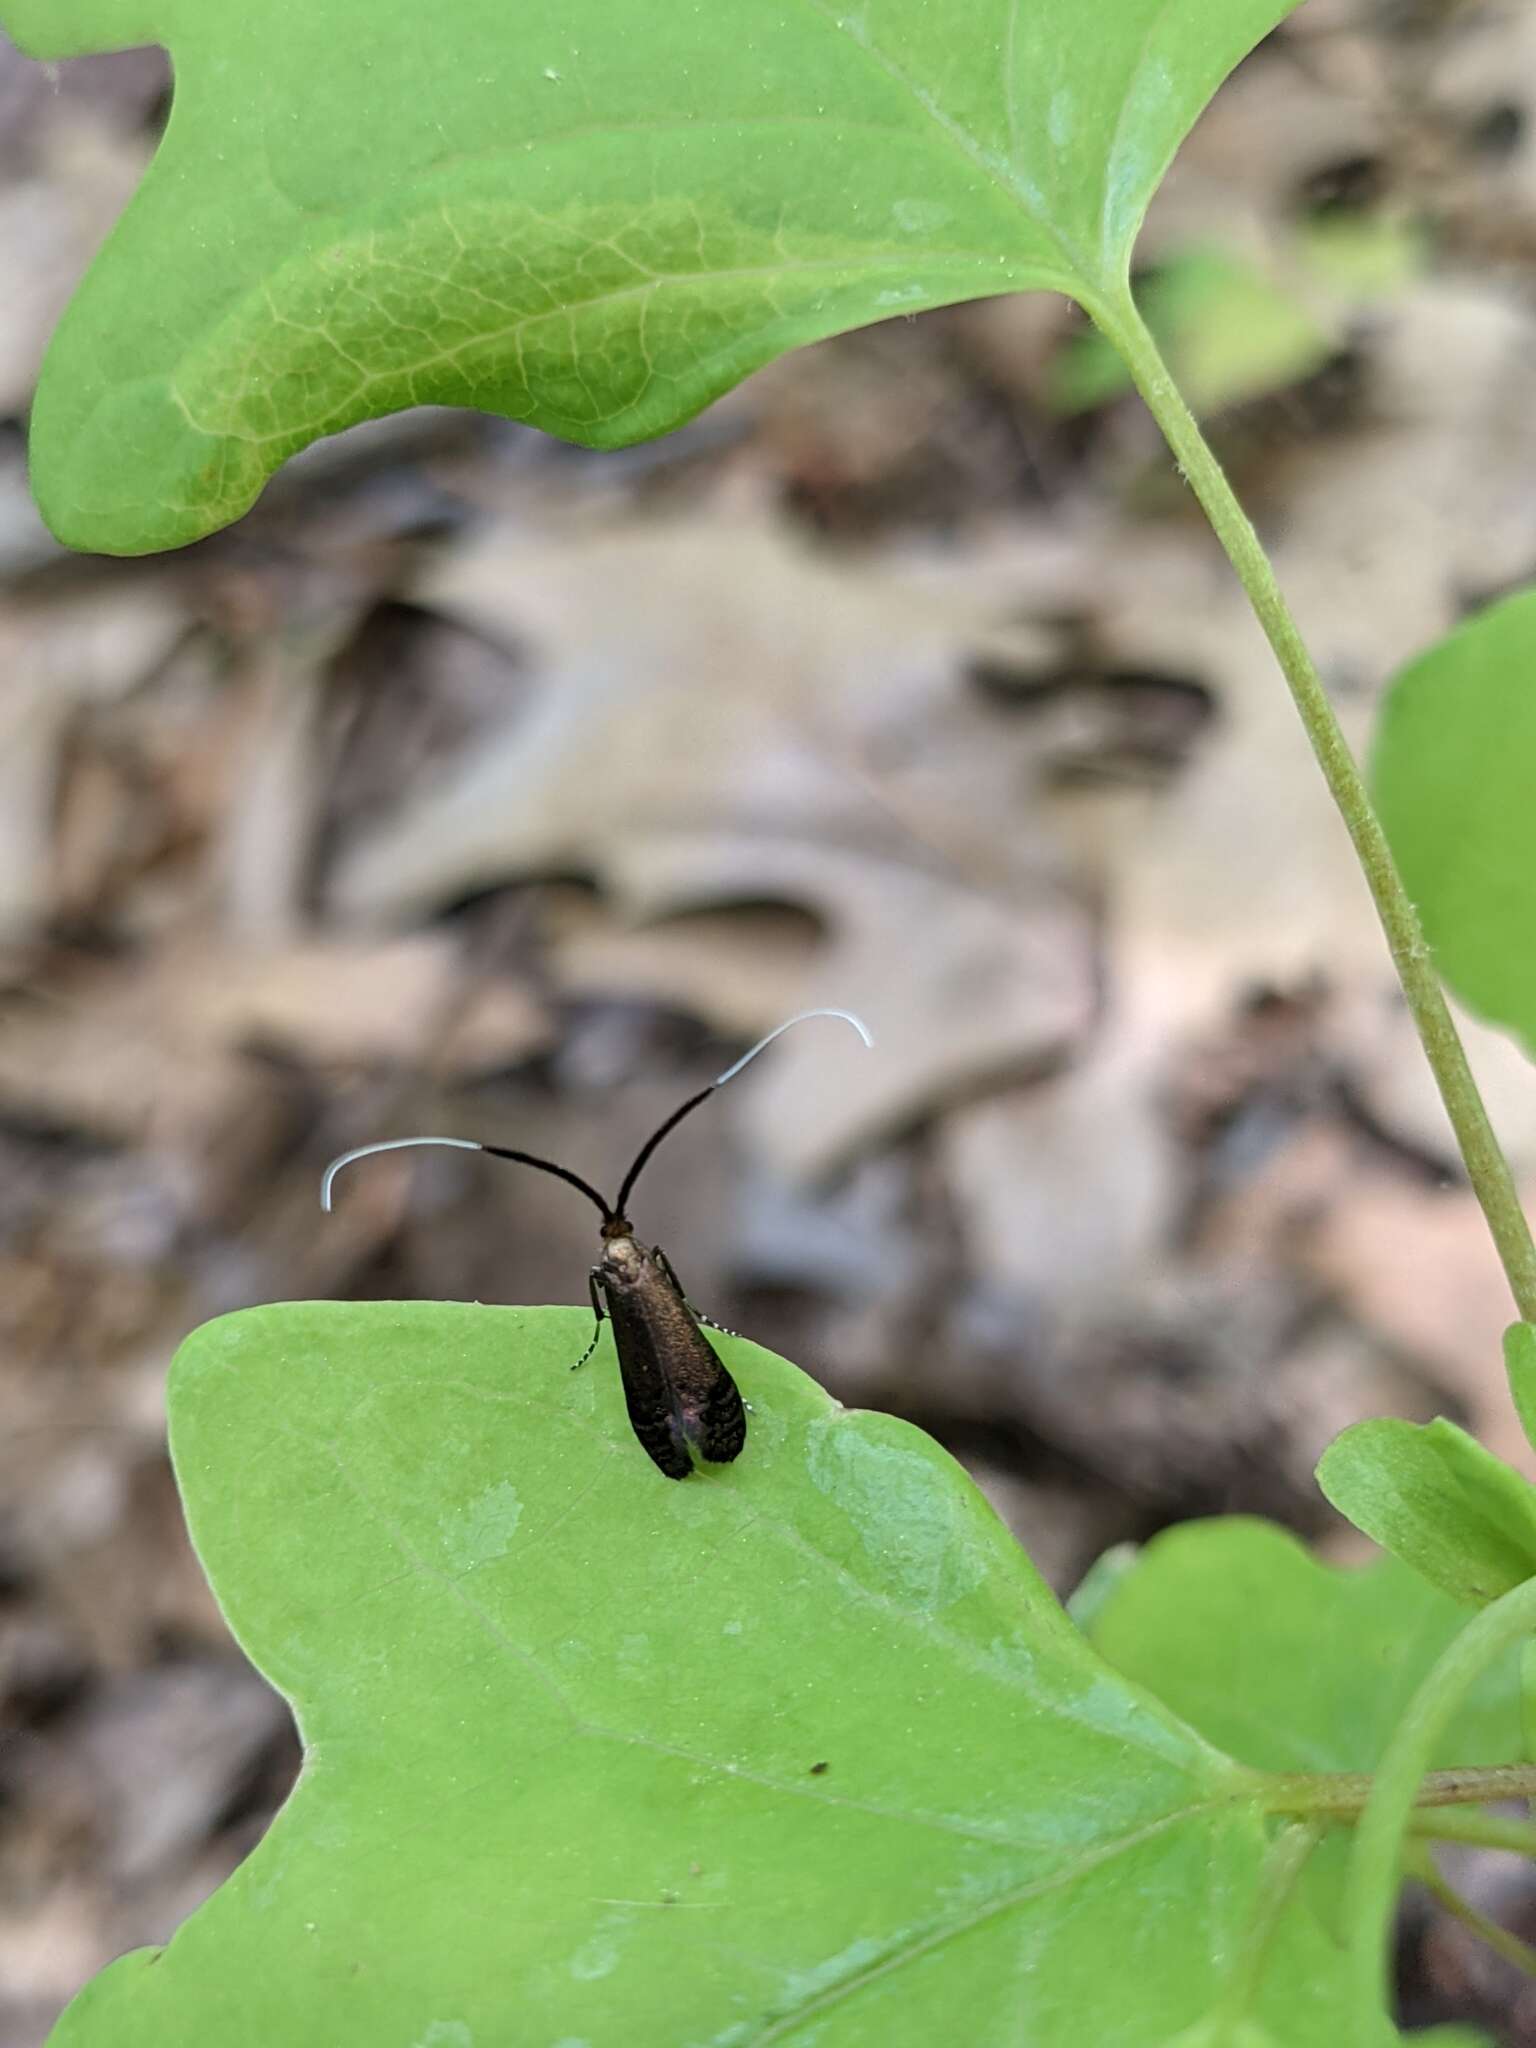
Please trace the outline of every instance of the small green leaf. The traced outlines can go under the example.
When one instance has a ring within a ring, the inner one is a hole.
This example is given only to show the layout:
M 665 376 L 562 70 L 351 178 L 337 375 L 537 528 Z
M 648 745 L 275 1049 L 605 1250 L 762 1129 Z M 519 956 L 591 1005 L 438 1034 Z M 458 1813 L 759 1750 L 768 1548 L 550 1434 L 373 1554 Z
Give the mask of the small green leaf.
M 1298 230 L 1299 251 L 1310 276 L 1350 300 L 1357 301 L 1396 296 L 1423 276 L 1431 260 L 1429 238 L 1417 220 L 1376 216 L 1328 215 L 1304 223 Z
M 1509 1327 L 1504 1334 L 1504 1356 L 1513 1402 L 1526 1437 L 1536 1446 L 1536 1327 L 1522 1321 Z
M 609 1339 L 582 1374 L 567 1371 L 591 1324 L 586 1312 L 423 1304 L 286 1305 L 223 1319 L 192 1336 L 172 1371 L 173 1450 L 195 1543 L 239 1640 L 294 1702 L 307 1747 L 300 1783 L 260 1847 L 163 1950 L 126 1956 L 85 1989 L 58 2027 L 53 2048 L 200 2048 L 240 2040 L 300 2048 L 466 2048 L 585 2042 L 593 2048 L 865 2048 L 1098 2044 L 1158 2048 L 1209 2013 L 1254 1914 L 1272 1829 L 1260 1781 L 1096 1657 L 961 1470 L 929 1438 L 892 1418 L 844 1412 L 792 1366 L 741 1340 L 722 1345 L 753 1408 L 748 1448 L 735 1465 L 676 1484 L 658 1477 L 626 1426 Z M 1275 1925 L 1250 2019 L 1279 2048 L 1336 2048 L 1343 1959 L 1299 1901 Z
M 1374 1773 L 1406 1707 L 1435 1663 L 1468 1623 L 1464 1609 L 1393 1557 L 1362 1570 L 1323 1565 L 1290 1533 L 1245 1517 L 1182 1524 L 1152 1540 L 1135 1571 L 1122 1575 L 1089 1631 L 1092 1642 L 1115 1668 L 1146 1686 L 1213 1742 L 1242 1761 L 1278 1774 Z M 1521 1756 L 1519 1671 L 1513 1658 L 1483 1676 L 1464 1703 L 1432 1761 L 1437 1768 L 1501 1765 Z M 1323 1838 L 1303 1873 L 1302 1897 L 1337 1939 L 1351 1833 L 1342 1826 Z
M 1127 1541 L 1116 1545 L 1100 1554 L 1077 1585 L 1066 1604 L 1070 1618 L 1089 1635 L 1101 1609 L 1110 1599 L 1124 1578 L 1139 1569 L 1142 1551 L 1136 1543 Z
M 1457 1426 L 1441 1418 L 1422 1426 L 1394 1419 L 1366 1421 L 1347 1429 L 1328 1447 L 1317 1469 L 1318 1482 L 1331 1503 L 1375 1541 L 1455 1599 L 1476 1606 L 1490 1602 L 1536 1574 L 1536 1488 Z
M 599 447 L 665 433 L 782 351 L 852 326 L 967 298 L 1043 286 L 1102 303 L 1120 294 L 1145 208 L 1174 151 L 1220 81 L 1298 0 L 1095 0 L 1087 34 L 1082 0 L 793 0 L 733 0 L 729 7 L 607 0 L 440 0 L 431 8 L 341 0 L 0 0 L 11 36 L 39 58 L 156 39 L 170 47 L 177 81 L 173 117 L 147 178 L 59 327 L 37 395 L 32 428 L 33 483 L 48 523 L 70 544 L 126 554 L 182 544 L 240 515 L 278 464 L 312 440 L 366 417 L 428 402 L 484 408 Z
M 1470 1008 L 1516 1035 L 1529 1055 L 1536 1045 L 1536 804 L 1532 800 L 1532 765 L 1536 760 L 1536 591 L 1525 591 L 1474 616 L 1399 673 L 1386 698 L 1370 761 L 1374 796 L 1396 860 L 1446 981 Z
M 1413 1693 L 1467 1621 L 1463 1607 L 1392 1557 L 1360 1570 L 1322 1565 L 1294 1536 L 1260 1520 L 1226 1518 L 1180 1525 L 1149 1543 L 1136 1570 L 1121 1578 L 1088 1633 L 1094 1645 L 1115 1668 L 1144 1685 L 1215 1744 L 1244 1763 L 1273 1772 L 1372 1771 Z M 1520 1756 L 1519 1680 L 1512 1663 L 1483 1679 L 1448 1733 L 1435 1767 L 1502 1764 Z

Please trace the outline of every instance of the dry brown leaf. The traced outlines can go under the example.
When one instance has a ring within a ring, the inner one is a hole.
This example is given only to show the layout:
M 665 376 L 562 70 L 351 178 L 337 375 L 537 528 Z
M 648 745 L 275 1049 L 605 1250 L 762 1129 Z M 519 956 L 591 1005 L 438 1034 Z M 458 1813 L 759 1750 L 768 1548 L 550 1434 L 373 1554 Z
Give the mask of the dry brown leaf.
M 1418 1189 L 1396 1176 L 1359 1177 L 1319 1214 L 1305 1238 L 1305 1258 L 1359 1319 L 1405 1355 L 1418 1359 L 1465 1408 L 1470 1426 L 1490 1450 L 1536 1479 L 1536 1458 L 1516 1419 L 1504 1371 L 1501 1335 L 1516 1313 L 1485 1222 L 1470 1189 Z
M 123 700 L 165 660 L 188 627 L 171 579 L 149 572 L 132 579 L 71 590 L 66 602 L 52 606 L 16 601 L 0 606 L 0 937 L 31 935 L 52 908 L 51 836 L 61 748 L 71 723 L 82 707 Z
M 966 705 L 958 674 L 978 613 L 963 589 L 928 590 L 872 570 L 817 564 L 776 527 L 754 517 L 535 543 L 495 528 L 427 579 L 419 598 L 482 632 L 533 646 L 545 659 L 540 695 L 499 740 L 478 745 L 460 771 L 343 856 L 330 897 L 336 915 L 401 918 L 490 883 L 533 874 L 593 872 L 636 918 L 766 900 L 809 910 L 825 922 L 827 939 L 796 997 L 797 1007 L 829 1002 L 864 1012 L 881 1037 L 881 1059 L 855 1067 L 800 1039 L 754 1081 L 755 1131 L 778 1166 L 812 1173 L 999 1073 L 1028 1071 L 1057 1058 L 1089 1021 L 1094 1006 L 1088 920 L 1063 887 L 1027 807 L 1035 761 L 1030 738 Z M 913 756 L 928 740 L 976 763 L 977 776 L 939 813 Z M 779 1021 L 764 1008 L 751 1029 Z
M 0 1981 L 7 1987 L 6 2016 L 27 2020 L 33 2001 L 38 2027 L 31 2039 L 40 2040 L 61 2006 L 100 1964 L 104 1945 L 102 1917 L 90 1888 L 60 1885 L 16 1909 L 0 1913 Z M 19 2033 L 11 2037 L 20 2048 L 27 2037 Z
M 128 137 L 95 113 L 77 107 L 58 111 L 49 124 L 39 175 L 0 187 L 0 275 L 6 279 L 6 313 L 0 324 L 0 414 L 13 415 L 25 412 L 50 333 L 88 263 L 139 183 L 150 155 L 148 137 Z
M 178 1027 L 217 1046 L 274 1050 L 313 1065 L 384 1064 L 404 1067 L 425 1062 L 448 1019 L 459 981 L 459 949 L 449 934 L 429 933 L 376 944 L 324 940 L 266 949 L 211 949 L 183 973 L 184 1009 Z
M 1470 1188 L 1437 1187 L 1398 1168 L 1341 1123 L 1314 1119 L 1303 1124 L 1204 1218 L 1199 1241 L 1205 1256 L 1225 1259 L 1282 1258 L 1307 1286 L 1324 1292 L 1405 1367 L 1399 1398 L 1388 1412 L 1421 1414 L 1412 1383 L 1465 1414 L 1475 1432 L 1501 1456 L 1536 1474 L 1536 1464 L 1515 1420 L 1503 1367 L 1501 1332 L 1516 1315 L 1488 1230 Z
M 1393 987 L 1361 988 L 1342 995 L 1330 1008 L 1328 1046 L 1347 1073 L 1355 1099 L 1383 1134 L 1430 1162 L 1444 1162 L 1452 1172 L 1459 1172 L 1449 1120 L 1406 1004 Z M 1516 1174 L 1536 1173 L 1536 1081 L 1530 1062 L 1514 1040 L 1453 1006 L 1458 1026 L 1488 1112 Z
M 427 1068 L 452 1021 L 463 981 L 458 948 L 449 936 L 426 934 L 395 941 L 311 941 L 262 953 L 200 938 L 166 946 L 152 959 L 86 974 L 74 987 L 13 1009 L 0 1030 L 0 1105 L 115 1144 L 156 1144 L 195 1154 L 230 1137 L 267 1083 L 251 1052 L 275 1053 L 317 1066 Z M 528 1048 L 532 1022 L 525 1010 L 519 1051 Z
M 1376 694 L 1397 667 L 1447 632 L 1467 603 L 1527 576 L 1536 548 L 1536 508 L 1528 485 L 1536 444 L 1536 361 L 1527 314 L 1497 279 L 1433 278 L 1373 310 L 1364 336 L 1371 376 L 1371 421 L 1359 431 L 1316 441 L 1285 469 L 1284 530 L 1273 549 L 1277 571 L 1321 672 L 1350 714 L 1352 739 L 1367 746 Z
M 1334 164 L 1377 153 L 1383 142 L 1384 116 L 1372 87 L 1380 88 L 1379 65 L 1368 61 L 1363 77 L 1353 65 L 1349 74 L 1327 78 L 1282 60 L 1253 62 L 1239 69 L 1200 120 L 1154 200 L 1138 255 L 1156 256 L 1199 240 L 1215 241 L 1224 249 L 1242 248 L 1259 255 L 1279 244 L 1307 178 Z
M 987 1285 L 1060 1314 L 1129 1296 L 1155 1259 L 1171 1255 L 1171 1227 L 1177 1217 L 1184 1162 L 1159 1102 L 1160 1089 L 1145 1047 L 1116 1031 L 1098 1040 L 1082 1064 L 1027 1089 L 997 1095 L 947 1116 L 937 1136 L 964 1231 L 969 1264 Z
M 688 1009 L 721 1037 L 750 1038 L 765 1017 L 788 1016 L 800 1000 L 814 966 L 820 940 L 814 920 L 801 912 L 768 906 L 686 913 L 648 924 L 620 923 L 610 908 L 585 895 L 561 908 L 548 940 L 558 985 L 570 995 L 592 999 L 619 996 Z
M 1460 35 L 1448 39 L 1423 68 L 1423 81 L 1431 107 L 1447 124 L 1473 162 L 1466 166 L 1468 188 L 1461 197 L 1496 217 L 1500 231 L 1529 237 L 1536 222 L 1536 152 L 1522 143 L 1521 123 L 1527 136 L 1536 110 L 1536 18 L 1524 0 L 1486 0 L 1484 5 L 1465 9 Z M 1516 126 L 1512 145 L 1501 153 L 1490 150 L 1485 140 L 1490 122 L 1513 111 Z

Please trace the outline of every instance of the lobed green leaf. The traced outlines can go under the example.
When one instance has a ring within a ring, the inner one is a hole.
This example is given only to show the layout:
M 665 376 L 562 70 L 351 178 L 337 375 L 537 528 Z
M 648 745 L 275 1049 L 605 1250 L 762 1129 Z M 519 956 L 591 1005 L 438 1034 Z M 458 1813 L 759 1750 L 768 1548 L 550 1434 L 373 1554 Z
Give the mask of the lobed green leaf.
M 306 1746 L 299 1786 L 258 1850 L 164 1950 L 127 1956 L 85 1990 L 58 2026 L 53 2048 L 195 2048 L 240 2038 L 304 2048 L 479 2048 L 514 2041 L 634 2048 L 782 2043 L 933 2048 L 963 2015 L 968 2044 L 1158 2048 L 1213 2010 L 1253 1917 L 1272 1829 L 1259 1780 L 1093 1653 L 959 1468 L 922 1433 L 886 1417 L 845 1413 L 793 1367 L 739 1339 L 723 1346 L 753 1408 L 748 1446 L 737 1464 L 676 1484 L 660 1479 L 629 1434 L 608 1339 L 584 1373 L 567 1371 L 590 1326 L 583 1312 L 427 1304 L 308 1305 L 252 1310 L 196 1332 L 172 1370 L 172 1442 L 193 1536 L 231 1625 L 254 1660 L 293 1700 Z M 1304 1900 L 1283 1914 L 1249 2018 L 1280 2048 L 1335 2048 L 1342 1958 Z
M 32 423 L 33 485 L 50 526 L 71 545 L 127 554 L 182 544 L 241 515 L 279 464 L 309 442 L 364 418 L 427 402 L 480 407 L 594 446 L 615 447 L 675 428 L 760 364 L 801 343 L 904 311 L 1041 286 L 1094 302 L 1121 290 L 1145 207 L 1174 151 L 1218 83 L 1297 0 L 1096 0 L 1087 34 L 1081 0 L 971 0 L 959 11 L 919 0 L 736 0 L 724 7 L 600 0 L 441 0 L 431 9 L 339 0 L 0 0 L 10 34 L 39 58 L 154 39 L 170 47 L 178 86 L 168 130 L 144 184 L 60 325 L 41 380 Z
M 1154 1692 L 1203 1734 L 1239 1760 L 1300 1781 L 1321 1773 L 1374 1773 L 1419 1686 L 1468 1624 L 1463 1606 L 1391 1556 L 1363 1570 L 1324 1566 L 1290 1533 L 1245 1517 L 1183 1524 L 1154 1538 L 1133 1570 L 1122 1572 L 1090 1627 L 1091 1640 L 1110 1663 Z M 1504 1765 L 1522 1757 L 1522 1680 L 1518 1659 L 1510 1657 L 1483 1675 L 1446 1730 L 1429 1763 L 1444 1769 Z M 1353 1830 L 1340 1818 L 1314 1851 L 1302 1875 L 1302 1895 L 1334 1937 L 1342 1939 L 1344 1895 Z M 1291 1810 L 1305 1816 L 1308 1799 L 1325 1796 L 1298 1785 Z M 1326 1821 L 1326 1806 L 1309 1810 Z
M 1334 1568 L 1317 1560 L 1297 1538 L 1271 1524 L 1247 1518 L 1222 1518 L 1174 1526 L 1147 1545 L 1134 1569 L 1120 1576 L 1088 1631 L 1094 1645 L 1115 1668 L 1146 1687 L 1227 1754 L 1270 1773 L 1374 1770 L 1406 1705 L 1468 1618 L 1458 1601 L 1391 1556 L 1365 1569 Z M 1461 1712 L 1433 1764 L 1445 1768 L 1506 1763 L 1521 1755 L 1520 1680 L 1512 1664 L 1487 1676 Z

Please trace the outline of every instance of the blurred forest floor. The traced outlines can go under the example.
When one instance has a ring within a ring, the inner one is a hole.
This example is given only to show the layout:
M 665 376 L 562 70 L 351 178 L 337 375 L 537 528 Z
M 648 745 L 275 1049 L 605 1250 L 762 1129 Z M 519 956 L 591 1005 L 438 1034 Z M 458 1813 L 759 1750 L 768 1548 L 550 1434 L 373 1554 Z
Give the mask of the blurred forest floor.
M 238 530 L 158 561 L 65 558 L 25 496 L 23 420 L 48 326 L 146 162 L 168 89 L 153 52 L 43 69 L 0 49 L 0 1726 L 0 2048 L 36 2048 L 65 1997 L 119 1949 L 162 1939 L 259 1838 L 298 1761 L 286 1710 L 233 1650 L 185 1542 L 162 1440 L 165 1364 L 192 1324 L 245 1303 L 315 1296 L 584 1300 L 591 1216 L 560 1186 L 460 1153 L 385 1157 L 354 1173 L 322 1224 L 319 1171 L 342 1148 L 414 1130 L 475 1134 L 553 1155 L 608 1185 L 649 1128 L 767 1027 L 810 1003 L 852 1006 L 876 1029 L 874 1057 L 819 1026 L 794 1034 L 668 1144 L 636 1215 L 716 1316 L 803 1363 L 840 1398 L 912 1416 L 961 1454 L 1053 1583 L 1068 1590 L 1099 1551 L 1190 1515 L 1254 1510 L 1351 1556 L 1309 1476 L 1324 1442 L 1360 1415 L 1451 1413 L 1520 1462 L 1497 1342 L 1509 1305 L 1348 853 L 1263 640 L 1148 422 L 1070 306 L 1044 295 L 965 307 L 824 344 L 765 372 L 676 437 L 614 457 L 579 452 L 492 419 L 424 411 L 349 434 L 293 463 Z M 1254 518 L 1356 742 L 1394 666 L 1536 565 L 1536 12 L 1528 4 L 1310 0 L 1234 77 L 1182 156 L 1144 238 L 1147 301 Z M 1475 2016 L 1536 2044 L 1536 1997 L 1458 1929 L 1414 1906 L 1404 1922 L 1404 2018 Z M 1475 1059 L 1520 1174 L 1536 1179 L 1536 1087 L 1511 1047 L 1473 1026 Z M 1495 1858 L 1457 1872 L 1483 1906 L 1536 1933 L 1536 1902 Z

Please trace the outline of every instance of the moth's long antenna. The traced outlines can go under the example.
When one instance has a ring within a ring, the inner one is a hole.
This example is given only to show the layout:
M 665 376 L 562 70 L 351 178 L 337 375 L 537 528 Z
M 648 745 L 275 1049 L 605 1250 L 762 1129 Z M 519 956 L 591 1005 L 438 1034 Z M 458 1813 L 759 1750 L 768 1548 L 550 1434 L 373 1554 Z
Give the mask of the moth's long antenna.
M 628 1199 L 641 1172 L 661 1143 L 680 1122 L 718 1089 L 731 1080 L 776 1039 L 794 1026 L 814 1018 L 827 1017 L 846 1022 L 857 1032 L 866 1047 L 872 1049 L 874 1040 L 866 1025 L 854 1014 L 838 1008 L 816 1008 L 796 1014 L 773 1029 L 711 1083 L 680 1105 L 645 1142 L 626 1175 L 613 1210 L 615 1216 L 624 1217 Z
M 328 1213 L 332 1210 L 334 1182 L 342 1169 L 362 1158 L 399 1149 L 432 1146 L 479 1151 L 531 1167 L 561 1179 L 582 1193 L 596 1206 L 606 1224 L 624 1216 L 626 1203 L 641 1172 L 660 1144 L 680 1122 L 714 1092 L 741 1072 L 753 1059 L 784 1032 L 812 1018 L 827 1017 L 846 1022 L 857 1032 L 866 1047 L 873 1048 L 873 1035 L 855 1014 L 837 1008 L 818 1008 L 799 1013 L 777 1026 L 712 1082 L 682 1104 L 645 1142 L 625 1177 L 616 1203 L 611 1206 L 591 1184 L 558 1163 L 514 1149 L 462 1138 L 424 1135 L 375 1142 L 349 1150 L 330 1162 L 324 1172 L 321 1185 L 321 1208 Z
M 773 1042 L 790 1029 L 813 1018 L 826 1017 L 844 1021 L 856 1031 L 867 1049 L 873 1049 L 873 1034 L 856 1014 L 837 1008 L 816 1008 L 796 1014 L 774 1028 L 711 1083 L 712 1088 L 717 1088 L 729 1082 Z
M 480 1151 L 530 1166 L 559 1178 L 576 1188 L 597 1206 L 606 1222 L 613 1214 L 604 1198 L 588 1183 L 573 1172 L 554 1162 L 519 1151 L 460 1138 L 433 1136 L 417 1136 L 367 1144 L 342 1154 L 326 1167 L 321 1183 L 321 1208 L 331 1212 L 333 1187 L 336 1177 L 343 1168 L 360 1159 L 374 1154 L 419 1146 L 439 1146 Z

